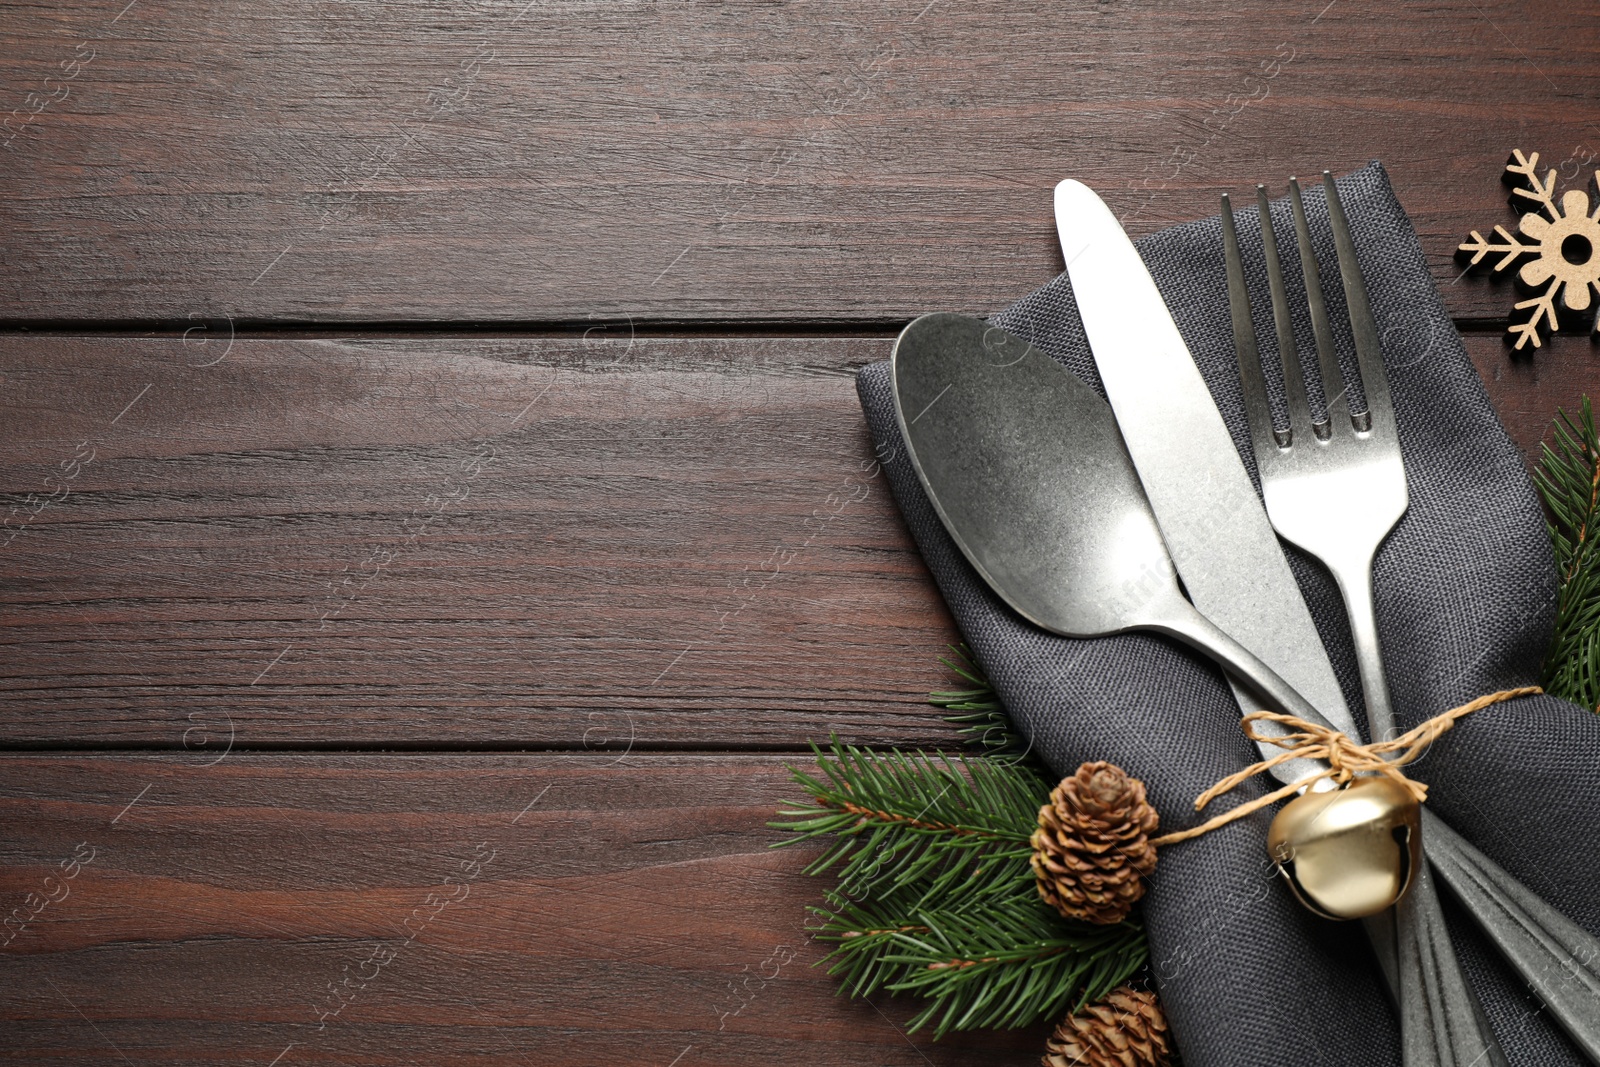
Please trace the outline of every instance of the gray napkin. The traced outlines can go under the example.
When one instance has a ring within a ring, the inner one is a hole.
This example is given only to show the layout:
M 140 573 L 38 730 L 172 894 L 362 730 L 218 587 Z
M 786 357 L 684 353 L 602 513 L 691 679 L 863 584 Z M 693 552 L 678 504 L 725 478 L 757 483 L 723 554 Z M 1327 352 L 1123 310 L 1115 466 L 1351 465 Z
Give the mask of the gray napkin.
M 1552 626 L 1556 579 L 1539 505 L 1520 456 L 1497 419 L 1430 277 L 1419 242 L 1379 163 L 1338 181 L 1381 333 L 1409 480 L 1410 508 L 1378 554 L 1375 569 L 1377 612 L 1397 717 L 1404 728 L 1483 693 L 1535 682 Z M 1264 813 L 1163 852 L 1144 905 L 1155 979 L 1187 1067 L 1379 1066 L 1399 1063 L 1396 1023 L 1360 927 L 1311 917 L 1275 880 L 1263 846 L 1270 813 Z M 1109 758 L 1143 780 L 1168 829 L 1194 824 L 1193 796 L 1258 756 L 1238 730 L 1240 710 L 1214 666 L 1176 643 L 1143 634 L 1080 641 L 1046 634 L 1016 617 L 980 580 L 942 529 L 907 460 L 895 420 L 887 362 L 863 368 L 857 381 L 861 402 L 901 512 L 959 625 L 1017 724 L 1058 774 L 1086 760 Z M 1469 716 L 1415 765 L 1415 776 L 1432 785 L 1431 807 L 1501 865 L 1592 933 L 1600 934 L 1600 897 L 1591 886 L 1600 856 L 1600 717 L 1548 697 L 1528 697 Z M 1235 372 L 1219 218 L 1213 217 L 1153 234 L 1137 243 L 1253 475 L 1254 466 Z M 1513 1064 L 1543 1067 L 1584 1062 L 1445 893 L 1450 929 L 1467 974 Z M 1028 339 L 1103 394 L 1065 273 L 995 316 L 992 321 Z M 1337 589 L 1321 566 L 1289 547 L 1288 556 L 1357 721 L 1365 722 L 1353 650 Z M 1270 365 L 1276 352 L 1255 211 L 1238 218 L 1263 352 Z M 1324 286 L 1348 378 L 1356 378 L 1337 269 L 1324 266 Z M 1313 351 L 1294 242 L 1281 240 L 1302 351 Z M 1306 202 L 1320 264 L 1336 263 L 1323 194 L 1308 188 Z M 1220 802 L 1216 811 L 1267 791 L 1260 779 Z M 1286 200 L 1272 205 L 1277 233 L 1293 234 Z

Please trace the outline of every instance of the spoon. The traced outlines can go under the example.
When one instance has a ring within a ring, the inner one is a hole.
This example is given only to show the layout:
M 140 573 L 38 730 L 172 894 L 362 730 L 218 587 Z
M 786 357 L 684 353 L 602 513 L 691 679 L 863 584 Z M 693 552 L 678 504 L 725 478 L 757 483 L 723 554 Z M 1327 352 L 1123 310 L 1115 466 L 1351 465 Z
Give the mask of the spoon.
M 919 317 L 901 333 L 891 358 L 897 418 L 919 479 L 948 532 L 989 586 L 1025 619 L 1050 632 L 1083 639 L 1142 629 L 1168 635 L 1204 653 L 1255 690 L 1269 706 L 1314 723 L 1326 719 L 1271 668 L 1186 601 L 1158 527 L 1109 405 L 1061 365 L 1017 336 L 965 315 L 938 313 Z M 1300 759 L 1274 769 L 1285 782 L 1306 777 L 1316 766 Z

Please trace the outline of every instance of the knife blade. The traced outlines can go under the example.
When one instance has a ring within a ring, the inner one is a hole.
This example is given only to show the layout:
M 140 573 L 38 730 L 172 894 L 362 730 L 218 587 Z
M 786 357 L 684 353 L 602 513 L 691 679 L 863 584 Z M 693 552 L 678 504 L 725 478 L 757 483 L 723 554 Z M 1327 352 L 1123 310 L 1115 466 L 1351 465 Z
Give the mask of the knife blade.
M 1055 219 L 1081 319 L 1103 384 L 1178 572 L 1196 608 L 1285 679 L 1343 733 L 1359 736 L 1313 621 L 1265 511 L 1211 395 L 1148 269 L 1112 212 L 1090 188 L 1069 178 L 1055 188 Z M 1230 679 L 1241 706 L 1251 711 L 1259 701 Z M 1263 744 L 1268 755 L 1281 751 Z

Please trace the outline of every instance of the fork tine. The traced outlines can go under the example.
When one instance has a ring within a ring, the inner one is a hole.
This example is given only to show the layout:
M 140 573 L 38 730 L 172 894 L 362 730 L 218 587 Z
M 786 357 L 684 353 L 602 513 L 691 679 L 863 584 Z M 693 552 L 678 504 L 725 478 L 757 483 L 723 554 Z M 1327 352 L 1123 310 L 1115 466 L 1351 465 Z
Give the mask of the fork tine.
M 1320 278 L 1298 181 L 1292 176 L 1289 180 L 1292 208 L 1307 298 L 1311 316 L 1327 413 L 1325 421 L 1316 427 L 1318 438 L 1327 439 L 1331 434 L 1335 414 L 1340 413 L 1348 417 L 1349 409 L 1348 394 L 1339 365 L 1321 288 Z
M 1380 341 L 1344 211 L 1331 172 L 1324 170 L 1323 177 L 1339 264 L 1353 335 L 1359 370 L 1367 403 L 1367 412 L 1352 416 L 1357 431 L 1370 431 L 1376 426 L 1386 433 L 1394 427 L 1391 395 L 1383 362 Z
M 1234 216 L 1229 195 L 1225 193 L 1220 198 L 1229 299 L 1241 387 L 1254 447 L 1258 457 L 1272 449 L 1289 447 L 1292 439 L 1289 432 L 1275 430 L 1253 326 L 1249 293 L 1245 282 Z
M 1261 219 L 1263 246 L 1273 307 L 1275 330 L 1286 397 L 1286 404 L 1290 427 L 1290 436 L 1311 434 L 1314 430 L 1314 422 L 1298 353 L 1274 228 L 1271 220 L 1269 200 L 1265 186 L 1257 184 L 1258 211 Z

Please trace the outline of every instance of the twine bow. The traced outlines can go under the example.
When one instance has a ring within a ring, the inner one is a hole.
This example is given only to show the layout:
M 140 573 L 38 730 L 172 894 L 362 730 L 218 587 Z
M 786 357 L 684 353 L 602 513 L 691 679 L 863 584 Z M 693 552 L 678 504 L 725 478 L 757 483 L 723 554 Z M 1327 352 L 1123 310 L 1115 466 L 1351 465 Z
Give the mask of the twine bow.
M 1526 695 L 1542 693 L 1542 687 L 1529 686 L 1487 694 L 1432 718 L 1396 738 L 1364 745 L 1329 727 L 1282 713 L 1260 711 L 1244 716 L 1240 725 L 1250 741 L 1270 743 L 1286 751 L 1225 777 L 1195 798 L 1195 810 L 1203 810 L 1210 802 L 1258 774 L 1298 758 L 1326 761 L 1327 768 L 1238 806 L 1198 826 L 1152 839 L 1151 844 L 1161 846 L 1191 839 L 1258 811 L 1298 792 L 1321 779 L 1331 779 L 1342 786 L 1360 774 L 1380 773 L 1406 788 L 1420 804 L 1427 799 L 1427 786 L 1405 776 L 1399 768 L 1418 759 L 1434 741 L 1451 729 L 1460 718 L 1486 707 Z M 1275 722 L 1289 731 L 1279 736 L 1260 733 L 1254 725 L 1258 722 Z

